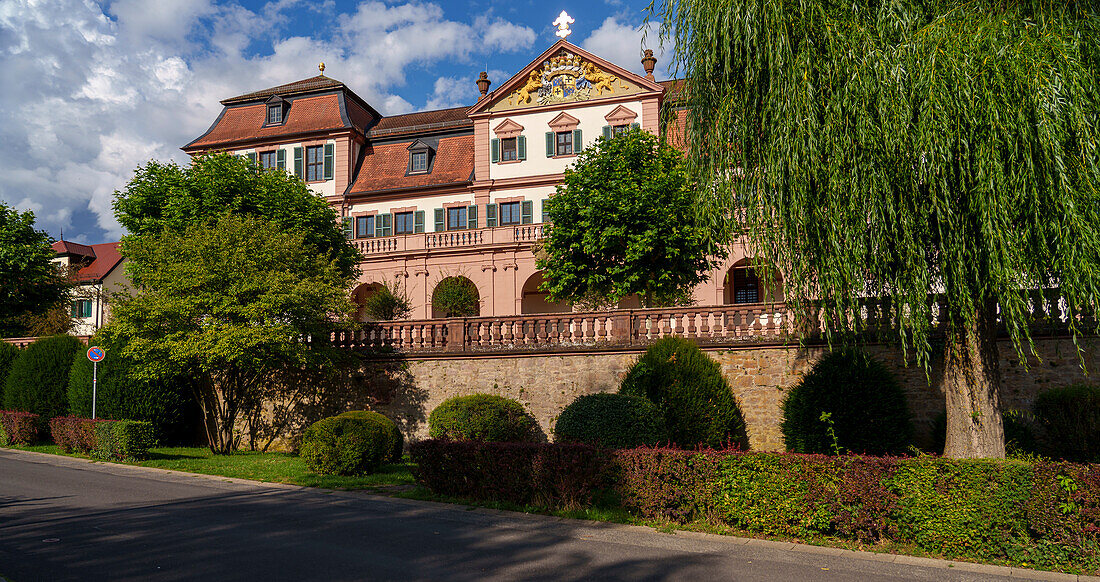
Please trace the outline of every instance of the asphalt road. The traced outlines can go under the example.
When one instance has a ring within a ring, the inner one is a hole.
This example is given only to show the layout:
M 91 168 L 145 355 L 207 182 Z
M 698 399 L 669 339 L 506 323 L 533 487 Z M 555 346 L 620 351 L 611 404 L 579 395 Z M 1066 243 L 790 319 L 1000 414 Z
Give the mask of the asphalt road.
M 662 534 L 649 529 L 482 510 L 442 504 L 390 499 L 371 495 L 272 486 L 26 454 L 0 449 L 0 575 L 14 582 L 80 580 L 535 580 L 704 580 L 829 581 L 912 580 L 1020 580 L 1027 572 L 1017 570 L 993 576 L 978 566 L 879 556 L 769 542 L 754 542 L 697 534 Z

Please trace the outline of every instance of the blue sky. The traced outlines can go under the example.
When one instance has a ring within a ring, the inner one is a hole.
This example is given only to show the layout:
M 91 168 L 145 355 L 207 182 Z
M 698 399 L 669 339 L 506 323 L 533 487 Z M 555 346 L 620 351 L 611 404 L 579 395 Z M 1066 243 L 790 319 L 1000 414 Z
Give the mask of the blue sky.
M 325 74 L 344 82 L 385 115 L 472 104 L 478 95 L 474 80 L 485 69 L 496 87 L 557 40 L 551 23 L 563 9 L 576 19 L 570 41 L 638 73 L 646 4 L 619 0 L 566 1 L 550 4 L 528 0 L 263 1 L 169 0 L 0 0 L 0 129 L 0 201 L 37 214 L 38 226 L 56 238 L 63 228 L 66 239 L 87 243 L 110 242 L 124 235 L 110 208 L 114 191 L 123 188 L 137 166 L 149 159 L 187 161 L 178 148 L 203 132 L 220 111 L 219 99 L 312 76 L 321 60 L 326 63 Z M 651 31 L 646 46 L 658 51 L 658 78 L 667 78 L 665 54 Z

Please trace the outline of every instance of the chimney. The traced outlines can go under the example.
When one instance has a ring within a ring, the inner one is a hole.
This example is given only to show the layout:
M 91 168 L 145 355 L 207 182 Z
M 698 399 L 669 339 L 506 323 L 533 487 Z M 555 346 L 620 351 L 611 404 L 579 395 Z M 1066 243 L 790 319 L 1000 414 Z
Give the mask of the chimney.
M 656 82 L 653 73 L 657 60 L 654 56 L 652 49 L 646 49 L 644 52 L 644 56 L 641 60 L 646 74 L 645 76 L 648 80 Z
M 491 82 L 487 76 L 487 72 L 483 71 L 480 75 L 476 82 L 481 95 L 483 98 L 487 93 L 488 89 L 491 84 Z

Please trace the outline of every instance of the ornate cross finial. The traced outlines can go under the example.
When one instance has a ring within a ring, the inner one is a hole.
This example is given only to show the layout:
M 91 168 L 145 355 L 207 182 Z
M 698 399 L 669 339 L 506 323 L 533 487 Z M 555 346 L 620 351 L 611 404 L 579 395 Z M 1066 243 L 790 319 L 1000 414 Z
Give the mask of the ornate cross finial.
M 568 12 L 563 10 L 558 17 L 552 24 L 557 27 L 556 35 L 563 39 L 565 39 L 572 32 L 568 26 L 576 21 L 566 13 Z
M 318 67 L 321 74 L 323 75 L 325 68 L 325 64 L 324 62 L 320 62 Z

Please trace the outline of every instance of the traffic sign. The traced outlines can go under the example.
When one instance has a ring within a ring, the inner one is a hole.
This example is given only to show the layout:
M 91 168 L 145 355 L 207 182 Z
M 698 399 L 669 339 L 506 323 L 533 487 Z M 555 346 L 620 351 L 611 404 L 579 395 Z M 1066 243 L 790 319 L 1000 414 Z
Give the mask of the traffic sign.
M 97 362 L 102 361 L 105 357 L 105 351 L 101 348 L 97 346 L 93 346 L 88 349 L 87 354 L 88 359 L 93 362 Z

